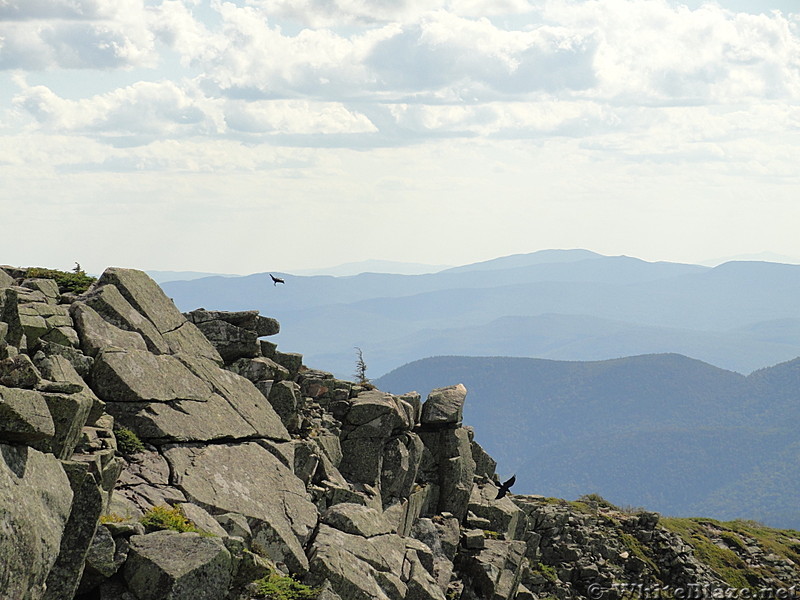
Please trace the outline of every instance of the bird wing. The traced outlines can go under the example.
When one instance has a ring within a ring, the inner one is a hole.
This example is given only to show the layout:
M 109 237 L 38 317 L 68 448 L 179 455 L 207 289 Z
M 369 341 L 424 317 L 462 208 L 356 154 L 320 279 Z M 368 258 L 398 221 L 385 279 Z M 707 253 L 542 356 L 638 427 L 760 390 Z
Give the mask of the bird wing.
M 508 489 L 512 486 L 514 485 L 516 479 L 515 475 L 512 475 L 512 477 L 502 484 L 502 488 Z

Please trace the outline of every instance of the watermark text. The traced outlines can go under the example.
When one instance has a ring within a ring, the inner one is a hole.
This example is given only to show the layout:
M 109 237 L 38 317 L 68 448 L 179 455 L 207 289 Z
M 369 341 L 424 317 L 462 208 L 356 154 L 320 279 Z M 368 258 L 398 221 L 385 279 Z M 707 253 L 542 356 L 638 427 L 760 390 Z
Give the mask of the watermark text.
M 614 598 L 642 600 L 800 600 L 800 586 L 796 585 L 789 587 L 770 587 L 748 588 L 726 587 L 707 584 L 689 584 L 681 586 L 634 584 L 630 583 L 614 583 L 607 586 L 596 584 L 590 585 L 587 590 L 587 595 L 590 600 L 614 599 Z

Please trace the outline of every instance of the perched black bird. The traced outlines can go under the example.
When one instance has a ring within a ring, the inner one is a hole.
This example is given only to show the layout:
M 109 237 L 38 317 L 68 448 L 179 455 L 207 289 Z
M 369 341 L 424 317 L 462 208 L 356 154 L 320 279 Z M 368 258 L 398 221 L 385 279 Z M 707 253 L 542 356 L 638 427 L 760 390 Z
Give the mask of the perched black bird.
M 503 498 L 514 484 L 515 482 L 515 474 L 509 479 L 500 485 L 496 498 L 497 499 Z
M 285 280 L 274 276 L 271 273 L 270 276 L 273 282 L 273 284 L 275 287 L 278 283 L 285 284 Z

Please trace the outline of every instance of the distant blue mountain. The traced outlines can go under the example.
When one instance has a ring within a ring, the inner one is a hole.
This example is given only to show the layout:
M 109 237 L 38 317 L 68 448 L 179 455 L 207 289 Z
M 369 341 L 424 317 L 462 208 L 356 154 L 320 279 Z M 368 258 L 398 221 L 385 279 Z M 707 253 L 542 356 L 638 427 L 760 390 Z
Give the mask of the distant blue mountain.
M 563 250 L 553 249 L 551 250 L 544 250 L 532 253 L 518 254 L 502 257 L 476 263 L 450 268 L 447 272 L 473 272 L 493 270 L 499 270 L 529 266 L 537 264 L 554 264 L 574 262 L 599 258 L 604 258 L 604 255 L 582 249 L 575 249 Z
M 241 275 L 231 274 L 225 274 L 190 271 L 168 271 L 150 270 L 146 272 L 153 280 L 160 284 L 167 282 L 183 280 L 192 280 L 210 277 L 241 277 Z
M 364 273 L 384 273 L 410 275 L 433 273 L 449 268 L 449 265 L 437 265 L 379 260 L 367 260 L 363 261 L 347 263 L 332 267 L 312 269 L 292 270 L 293 275 L 310 276 L 316 275 L 347 276 L 352 276 Z
M 788 319 L 756 324 L 733 331 L 716 332 L 632 324 L 627 322 L 580 315 L 543 314 L 535 316 L 506 316 L 482 325 L 437 329 L 424 329 L 393 340 L 390 345 L 369 348 L 370 364 L 383 365 L 398 361 L 411 362 L 421 357 L 445 355 L 535 357 L 562 360 L 592 361 L 650 353 L 677 353 L 694 357 L 702 357 L 704 361 L 735 371 L 744 373 L 800 355 L 800 319 Z M 328 360 L 335 361 L 332 354 Z
M 287 351 L 304 350 L 307 364 L 350 377 L 354 363 L 353 346 L 361 347 L 372 376 L 384 373 L 414 359 L 435 354 L 486 355 L 482 345 L 494 354 L 579 360 L 615 358 L 632 354 L 659 352 L 682 353 L 741 373 L 800 356 L 800 266 L 760 262 L 727 263 L 714 268 L 667 262 L 652 263 L 629 257 L 607 257 L 584 250 L 553 250 L 496 259 L 425 275 L 363 274 L 346 277 L 281 275 L 287 284 L 275 287 L 266 273 L 233 278 L 215 277 L 166 283 L 162 286 L 184 311 L 196 308 L 239 310 L 255 308 L 281 321 L 282 331 L 275 340 Z

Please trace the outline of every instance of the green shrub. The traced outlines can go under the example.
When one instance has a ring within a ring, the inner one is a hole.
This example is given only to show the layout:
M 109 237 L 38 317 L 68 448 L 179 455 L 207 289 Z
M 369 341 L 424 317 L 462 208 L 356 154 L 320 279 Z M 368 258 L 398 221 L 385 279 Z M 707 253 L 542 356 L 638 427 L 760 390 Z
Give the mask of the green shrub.
M 722 523 L 712 519 L 676 518 L 662 519 L 663 525 L 669 530 L 681 536 L 683 540 L 692 546 L 695 557 L 713 569 L 728 584 L 734 587 L 746 589 L 752 588 L 753 582 L 758 580 L 758 576 L 733 550 L 719 546 L 710 538 L 709 526 L 715 531 L 724 532 Z M 738 546 L 732 533 L 719 536 L 729 545 Z
M 275 572 L 273 572 L 261 579 L 256 581 L 257 597 L 269 600 L 313 600 L 318 596 L 319 591 L 297 581 L 291 577 L 281 575 Z
M 171 530 L 181 532 L 192 532 L 207 536 L 213 535 L 199 528 L 186 517 L 180 509 L 176 507 L 160 506 L 155 506 L 144 514 L 140 521 L 148 530 Z
M 117 448 L 120 453 L 125 456 L 130 456 L 139 452 L 143 452 L 145 448 L 142 442 L 136 434 L 130 429 L 123 427 L 118 427 L 114 431 L 117 442 Z
M 535 562 L 529 561 L 532 569 L 533 570 L 540 573 L 549 581 L 554 583 L 558 581 L 558 577 L 555 569 L 552 565 L 548 565 L 540 562 Z
M 490 530 L 483 530 L 484 538 L 488 539 L 492 539 L 496 540 L 503 539 L 503 534 L 500 533 L 496 531 Z
M 635 556 L 647 564 L 654 573 L 658 573 L 659 571 L 657 566 L 650 557 L 644 545 L 632 535 L 624 532 L 619 533 L 620 540 L 631 554 Z
M 55 280 L 58 286 L 60 293 L 72 292 L 78 294 L 85 292 L 97 279 L 87 275 L 82 269 L 75 272 L 68 272 L 38 267 L 32 267 L 27 269 L 25 276 L 27 278 L 42 278 Z
M 585 504 L 594 504 L 600 508 L 605 508 L 613 510 L 620 510 L 617 506 L 603 498 L 601 495 L 595 493 L 589 493 L 581 496 L 576 500 Z

